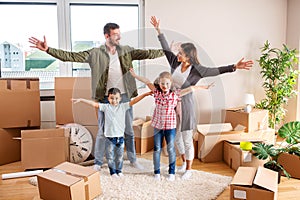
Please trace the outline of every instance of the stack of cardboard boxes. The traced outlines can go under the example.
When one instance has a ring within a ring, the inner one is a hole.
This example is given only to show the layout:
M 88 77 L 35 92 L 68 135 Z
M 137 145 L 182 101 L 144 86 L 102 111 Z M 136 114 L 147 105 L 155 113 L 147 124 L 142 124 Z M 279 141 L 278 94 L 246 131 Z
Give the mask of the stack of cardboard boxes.
M 225 119 L 225 123 L 215 124 L 202 124 L 197 126 L 198 134 L 198 158 L 204 162 L 215 162 L 224 160 L 229 166 L 235 170 L 240 166 L 260 166 L 264 164 L 264 161 L 259 160 L 248 151 L 244 151 L 239 148 L 239 144 L 241 141 L 260 142 L 262 141 L 270 144 L 274 144 L 276 139 L 275 130 L 268 128 L 268 111 L 256 109 L 249 113 L 244 112 L 241 108 L 236 109 L 229 109 L 225 111 L 226 115 Z M 241 131 L 236 129 L 241 127 L 242 127 Z
M 0 147 L 0 165 L 22 160 L 21 159 L 21 141 L 13 138 L 21 138 L 21 129 L 31 129 L 40 127 L 40 102 L 39 79 L 35 78 L 29 78 L 31 79 L 23 78 L 14 79 L 6 78 L 1 78 L 0 81 Z

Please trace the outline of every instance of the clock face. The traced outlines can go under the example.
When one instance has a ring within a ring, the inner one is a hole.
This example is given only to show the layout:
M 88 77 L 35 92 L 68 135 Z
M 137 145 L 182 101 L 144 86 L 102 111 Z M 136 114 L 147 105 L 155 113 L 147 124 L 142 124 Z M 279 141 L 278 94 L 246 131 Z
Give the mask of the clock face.
M 83 126 L 79 124 L 74 123 L 70 123 L 65 125 L 66 128 L 69 128 L 70 138 L 70 162 L 77 163 L 79 163 L 85 161 L 91 153 L 93 145 L 93 141 L 91 133 Z

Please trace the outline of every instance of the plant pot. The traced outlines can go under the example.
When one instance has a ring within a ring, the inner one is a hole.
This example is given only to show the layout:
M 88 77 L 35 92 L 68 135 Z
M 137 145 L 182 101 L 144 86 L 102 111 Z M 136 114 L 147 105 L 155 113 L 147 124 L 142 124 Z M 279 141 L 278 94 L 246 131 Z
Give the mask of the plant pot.
M 278 173 L 278 185 L 280 183 L 281 179 L 282 170 L 277 166 L 273 164 L 265 163 L 263 166 L 268 169 L 275 171 Z

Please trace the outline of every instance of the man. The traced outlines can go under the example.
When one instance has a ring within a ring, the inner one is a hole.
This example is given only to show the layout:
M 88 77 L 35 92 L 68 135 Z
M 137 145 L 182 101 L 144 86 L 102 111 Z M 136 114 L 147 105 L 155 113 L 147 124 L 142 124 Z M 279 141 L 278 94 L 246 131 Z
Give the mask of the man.
M 120 45 L 120 40 L 121 38 L 119 25 L 114 23 L 107 23 L 102 30 L 104 30 L 105 44 L 99 47 L 80 52 L 70 52 L 49 47 L 48 46 L 44 35 L 44 42 L 34 37 L 29 38 L 29 42 L 34 45 L 32 47 L 46 52 L 50 55 L 62 61 L 89 63 L 91 70 L 91 76 L 92 98 L 101 103 L 108 103 L 107 98 L 107 92 L 110 88 L 115 87 L 120 89 L 122 94 L 122 102 L 128 102 L 133 97 L 137 97 L 137 89 L 135 80 L 129 72 L 130 68 L 133 68 L 132 64 L 132 60 L 154 59 L 165 55 L 162 50 L 148 50 L 134 49 L 133 47 Z M 137 162 L 134 140 L 134 134 L 132 126 L 133 117 L 132 108 L 130 108 L 126 113 L 125 144 L 128 158 L 133 166 L 140 169 L 144 168 Z M 103 112 L 98 111 L 98 117 L 99 127 L 95 143 L 95 150 L 94 154 L 95 158 L 94 164 L 94 169 L 99 170 L 103 163 L 103 159 L 105 151 L 105 138 L 103 133 L 104 125 L 104 117 Z

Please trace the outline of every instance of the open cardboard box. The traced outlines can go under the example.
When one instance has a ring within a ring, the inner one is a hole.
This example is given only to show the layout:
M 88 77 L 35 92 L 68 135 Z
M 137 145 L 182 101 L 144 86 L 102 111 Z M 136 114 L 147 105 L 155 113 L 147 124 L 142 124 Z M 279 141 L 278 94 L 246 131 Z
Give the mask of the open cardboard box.
M 223 141 L 230 141 L 234 142 L 247 141 L 262 141 L 269 144 L 275 144 L 275 130 L 273 129 L 260 130 L 252 132 L 236 131 L 232 130 L 232 127 L 230 123 L 219 123 L 217 124 L 203 124 L 197 125 L 198 137 L 198 158 L 203 162 L 217 162 L 223 160 Z
M 0 119 L 0 128 L 8 128 L 31 127 L 40 127 L 40 101 L 39 78 L 0 78 L 0 108 L 1 112 Z
M 230 188 L 230 199 L 233 200 L 247 199 L 248 200 L 256 200 L 260 199 L 267 200 L 276 200 L 278 193 L 278 173 L 269 169 L 261 167 L 255 168 L 257 167 L 239 167 L 231 183 Z
M 253 167 L 263 166 L 264 163 L 266 163 L 266 160 L 261 160 L 259 159 L 250 152 L 252 151 L 245 151 L 241 149 L 239 144 L 233 144 L 227 141 L 224 141 L 223 148 L 223 158 L 224 162 L 232 168 L 232 169 L 237 170 L 240 166 L 244 166 Z
M 102 193 L 100 181 L 100 175 L 99 171 L 96 171 L 91 168 L 82 166 L 68 162 L 63 162 L 53 168 L 37 175 L 38 182 L 38 187 L 41 200 L 42 199 L 46 199 L 61 200 L 59 199 L 68 200 L 91 200 L 93 199 Z
M 26 169 L 51 168 L 62 162 L 69 160 L 69 134 L 68 129 L 62 128 L 58 128 L 56 129 L 47 129 L 25 130 L 21 130 L 21 154 L 22 168 Z

